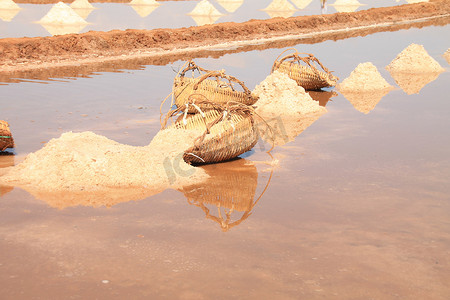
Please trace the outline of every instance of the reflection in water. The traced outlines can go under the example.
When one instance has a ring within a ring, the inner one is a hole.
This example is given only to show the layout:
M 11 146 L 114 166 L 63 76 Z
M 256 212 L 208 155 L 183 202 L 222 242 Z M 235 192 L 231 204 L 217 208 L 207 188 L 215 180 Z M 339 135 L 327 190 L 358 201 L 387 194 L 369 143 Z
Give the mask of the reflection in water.
M 233 227 L 238 225 L 250 216 L 254 207 L 261 198 L 255 199 L 258 177 L 258 172 L 256 166 L 250 161 L 243 159 L 239 159 L 230 162 L 208 165 L 202 167 L 210 177 L 204 182 L 183 187 L 180 191 L 186 196 L 188 203 L 199 207 L 204 211 L 206 218 L 218 223 L 223 231 L 227 231 Z M 232 220 L 232 214 L 235 212 L 243 212 L 239 219 Z M 211 211 L 217 209 L 217 216 Z M 223 207 L 224 213 L 221 212 Z M 211 209 L 206 206 L 212 207 Z
M 332 6 L 339 12 L 354 12 L 361 6 L 366 4 L 362 4 L 356 0 L 335 0 L 337 1 L 333 4 L 329 4 Z
M 365 114 L 367 114 L 374 109 L 381 99 L 391 91 L 391 89 L 384 89 L 382 90 L 376 90 L 356 92 L 347 91 L 349 92 L 341 91 L 341 92 L 346 99 L 353 105 L 355 109 Z
M 80 16 L 84 19 L 86 20 L 92 11 L 96 9 L 94 8 L 73 8 L 74 11 Z
M 233 13 L 243 4 L 244 0 L 217 0 L 217 1 L 227 12 L 232 13 Z
M 301 10 L 302 9 L 306 8 L 312 1 L 313 0 L 291 0 L 291 1 L 297 8 Z
M 306 91 L 311 97 L 314 100 L 319 102 L 319 105 L 325 107 L 332 97 L 336 97 L 338 94 L 337 92 L 333 91 L 325 91 L 319 90 L 321 91 Z
M 257 124 L 260 136 L 262 140 L 271 146 L 282 146 L 292 141 L 316 121 L 327 111 L 325 109 L 315 113 L 300 114 L 296 116 L 289 115 L 285 116 L 281 115 L 272 117 L 262 116 L 267 124 L 261 122 Z
M 56 36 L 54 35 L 74 34 L 78 33 L 86 27 L 86 24 L 62 25 L 64 24 L 41 24 L 51 35 Z
M 442 72 L 418 72 L 414 73 L 404 72 L 397 72 L 389 70 L 390 74 L 395 81 L 398 86 L 408 95 L 414 94 L 418 94 L 422 88 L 431 82 L 437 79 Z
M 271 18 L 279 17 L 288 18 L 292 16 L 296 11 L 295 7 L 290 3 L 286 0 L 273 0 L 267 7 L 263 9 L 270 17 Z
M 14 166 L 15 162 L 14 159 L 15 157 L 13 153 L 7 152 L 0 152 L 0 176 L 3 173 L 1 169 Z M 14 189 L 13 187 L 8 186 L 4 186 L 0 184 L 0 198 Z
M 6 22 L 10 22 L 18 13 L 21 9 L 14 1 L 10 0 L 0 0 L 0 19 Z

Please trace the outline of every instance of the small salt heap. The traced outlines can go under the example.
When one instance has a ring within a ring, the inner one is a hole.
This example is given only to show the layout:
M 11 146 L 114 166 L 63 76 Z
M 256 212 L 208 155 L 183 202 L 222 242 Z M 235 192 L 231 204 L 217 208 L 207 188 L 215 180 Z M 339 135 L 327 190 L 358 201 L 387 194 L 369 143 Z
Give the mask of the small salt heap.
M 391 89 L 392 87 L 381 75 L 376 67 L 370 62 L 366 62 L 358 65 L 351 73 L 349 77 L 344 80 L 338 85 L 339 91 L 343 92 L 345 91 L 360 92 Z
M 202 1 L 198 3 L 195 7 L 188 15 L 195 16 L 222 16 L 223 14 L 218 11 L 208 0 L 202 0 Z
M 11 0 L 0 0 L 0 19 L 6 22 L 10 22 L 18 13 L 21 9 L 16 3 Z
M 403 91 L 408 94 L 417 94 L 425 86 L 436 79 L 445 69 L 440 66 L 440 64 L 429 55 L 422 45 L 411 44 L 400 53 L 386 68 L 388 70 L 392 77 Z
M 360 64 L 351 72 L 350 76 L 343 81 L 338 87 L 339 91 L 344 95 L 357 110 L 366 114 L 373 110 L 380 100 L 393 88 L 381 75 L 376 67 L 370 62 Z
M 319 118 L 323 114 L 327 111 L 325 107 L 320 106 L 318 102 L 313 100 L 305 91 L 303 87 L 298 86 L 296 82 L 290 78 L 287 74 L 276 71 L 271 74 L 254 89 L 253 94 L 259 96 L 259 100 L 254 104 L 257 106 L 256 111 L 259 116 L 266 121 L 258 124 L 258 128 L 261 138 L 270 145 L 279 146 L 283 145 L 293 140 L 302 132 Z M 264 122 L 267 122 L 272 129 L 269 129 Z
M 296 9 L 293 5 L 286 0 L 273 0 L 267 7 L 263 9 L 271 18 L 280 17 L 286 18 L 290 17 L 295 13 Z
M 201 26 L 215 23 L 223 14 L 218 11 L 210 2 L 206 0 L 202 0 L 201 2 L 197 4 L 195 8 L 189 13 L 187 14 L 189 15 L 193 18 L 197 25 L 197 26 Z
M 227 12 L 232 13 L 233 13 L 243 4 L 244 0 L 217 0 L 217 1 Z
M 74 9 L 92 9 L 95 7 L 91 4 L 90 4 L 88 0 L 76 0 L 69 6 Z
M 54 5 L 46 15 L 37 22 L 43 24 L 64 25 L 87 24 L 89 24 L 80 16 L 69 6 L 62 2 L 58 2 L 58 3 Z
M 427 72 L 443 72 L 444 70 L 439 64 L 438 62 L 431 57 L 422 45 L 415 44 L 411 44 L 400 53 L 386 68 L 390 72 L 420 73 Z

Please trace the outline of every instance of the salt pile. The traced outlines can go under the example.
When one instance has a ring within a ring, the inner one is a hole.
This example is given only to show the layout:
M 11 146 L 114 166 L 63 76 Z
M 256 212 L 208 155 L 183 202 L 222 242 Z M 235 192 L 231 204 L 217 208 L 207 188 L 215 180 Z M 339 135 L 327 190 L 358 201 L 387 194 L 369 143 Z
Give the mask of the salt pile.
M 256 103 L 256 110 L 257 114 L 267 121 L 272 128 L 272 134 L 262 122 L 258 126 L 262 139 L 277 146 L 281 146 L 292 140 L 308 127 L 323 114 L 326 112 L 326 108 L 320 106 L 318 102 L 313 100 L 308 93 L 286 74 L 275 71 L 259 84 L 255 88 L 253 93 L 260 98 Z M 270 138 L 275 135 L 275 142 Z
M 206 177 L 203 171 L 186 164 L 182 158 L 182 153 L 193 144 L 193 140 L 198 136 L 200 132 L 189 130 L 165 130 L 158 133 L 149 145 L 144 147 L 137 147 L 121 144 L 91 132 L 75 133 L 70 132 L 62 134 L 60 138 L 51 140 L 39 151 L 29 154 L 22 163 L 14 167 L 4 176 L 0 180 L 5 184 L 31 187 L 38 190 L 51 191 L 96 191 L 108 188 L 117 188 L 148 187 L 154 190 L 162 190 L 173 185 L 183 184 Z
M 70 6 L 71 8 L 76 9 L 94 9 L 94 6 L 89 3 L 88 0 L 75 0 Z
M 262 115 L 292 115 L 305 114 L 323 111 L 327 111 L 325 108 L 320 106 L 317 101 L 314 101 L 306 91 L 287 75 L 278 71 L 275 71 L 264 79 L 260 84 L 256 86 L 253 92 L 259 99 L 256 104 L 258 113 Z
M 0 0 L 0 19 L 4 21 L 5 22 L 10 22 L 18 13 L 21 9 L 16 3 L 11 0 Z
M 217 1 L 227 12 L 232 13 L 233 13 L 243 4 L 244 0 L 217 0 Z
M 351 72 L 350 76 L 343 81 L 338 87 L 339 91 L 343 94 L 357 110 L 366 114 L 373 110 L 382 98 L 393 88 L 381 75 L 376 67 L 370 62 L 360 64 Z
M 344 80 L 338 86 L 339 91 L 343 92 L 347 91 L 356 92 L 362 92 L 380 90 L 392 89 L 392 87 L 381 75 L 376 67 L 370 62 L 366 62 L 358 65 L 351 73 L 349 77 Z
M 435 72 L 439 73 L 444 71 L 437 61 L 432 58 L 427 52 L 422 45 L 415 44 L 411 44 L 400 53 L 386 68 L 390 73 L 395 72 L 415 73 L 426 72 Z
M 449 65 L 450 63 L 450 47 L 443 55 L 446 60 Z
M 0 0 L 0 10 L 16 10 L 21 9 L 14 1 L 10 0 Z
M 54 5 L 46 15 L 37 22 L 43 24 L 63 25 L 88 24 L 85 20 L 74 11 L 71 7 L 67 5 L 62 2 L 58 2 L 58 3 Z
M 202 0 L 202 1 L 198 3 L 195 7 L 188 15 L 195 16 L 222 16 L 223 14 L 218 11 L 208 0 Z

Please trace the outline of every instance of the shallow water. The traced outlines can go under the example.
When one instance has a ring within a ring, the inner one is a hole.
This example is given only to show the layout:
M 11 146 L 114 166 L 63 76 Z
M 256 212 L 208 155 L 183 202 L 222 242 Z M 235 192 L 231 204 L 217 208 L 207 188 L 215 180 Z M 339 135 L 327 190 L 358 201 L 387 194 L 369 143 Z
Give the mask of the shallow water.
M 359 63 L 371 61 L 386 80 L 397 88 L 380 99 L 366 115 L 356 101 L 351 102 L 339 93 L 326 103 L 327 112 L 306 128 L 307 122 L 284 125 L 299 135 L 292 141 L 271 151 L 280 164 L 273 170 L 267 163 L 272 159 L 266 152 L 268 145 L 260 142 L 243 160 L 208 167 L 213 180 L 203 186 L 186 187 L 181 191 L 169 190 L 148 198 L 112 204 L 97 202 L 95 207 L 36 197 L 18 188 L 2 190 L 0 206 L 0 291 L 5 299 L 45 299 L 78 298 L 123 299 L 124 295 L 134 299 L 208 299 L 212 298 L 295 299 L 449 299 L 450 191 L 448 179 L 450 174 L 450 105 L 447 94 L 450 65 L 441 57 L 449 46 L 445 38 L 450 32 L 449 25 L 375 34 L 359 38 L 295 46 L 301 51 L 313 53 L 343 81 Z M 45 142 L 67 131 L 93 131 L 123 143 L 138 145 L 147 145 L 159 129 L 159 103 L 169 94 L 175 71 L 184 63 L 179 61 L 165 66 L 141 65 L 115 72 L 89 70 L 86 77 L 35 79 L 0 86 L 0 118 L 8 120 L 17 145 L 14 156 L 0 156 L 0 167 L 19 162 L 25 155 L 41 148 Z M 420 44 L 447 70 L 414 94 L 402 90 L 384 68 L 400 52 L 412 43 Z M 242 80 L 252 89 L 268 75 L 273 61 L 283 49 L 268 49 L 199 59 L 195 62 L 209 69 L 222 69 Z M 231 199 L 237 204 L 227 220 Z
M 107 31 L 117 29 L 123 30 L 131 29 L 180 28 L 207 24 L 227 22 L 241 22 L 253 19 L 266 19 L 279 16 L 285 17 L 334 13 L 338 11 L 348 12 L 371 8 L 407 4 L 405 0 L 396 1 L 392 0 L 362 1 L 356 1 L 361 5 L 345 6 L 340 5 L 334 1 L 327 1 L 326 9 L 322 9 L 319 0 L 293 0 L 291 4 L 294 9 L 290 11 L 270 11 L 264 10 L 273 1 L 269 0 L 253 0 L 237 1 L 230 7 L 220 1 L 211 0 L 211 4 L 223 15 L 217 17 L 205 16 L 194 16 L 188 15 L 195 7 L 198 1 L 161 1 L 159 6 L 133 6 L 126 3 L 91 3 L 96 9 L 77 11 L 89 24 L 75 27 L 67 26 L 43 26 L 37 22 L 48 13 L 54 4 L 18 4 L 21 10 L 0 10 L 0 38 L 13 37 L 24 37 L 47 36 L 70 33 L 81 33 L 91 31 Z

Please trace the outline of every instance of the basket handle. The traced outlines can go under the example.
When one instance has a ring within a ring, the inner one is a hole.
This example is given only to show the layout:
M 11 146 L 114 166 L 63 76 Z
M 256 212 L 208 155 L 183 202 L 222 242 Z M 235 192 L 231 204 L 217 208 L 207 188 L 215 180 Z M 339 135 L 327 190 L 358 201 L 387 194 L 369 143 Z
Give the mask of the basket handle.
M 245 94 L 249 96 L 251 95 L 251 91 L 247 88 L 243 82 L 232 76 L 224 74 L 224 70 L 220 70 L 222 71 L 210 71 L 206 73 L 199 77 L 197 82 L 194 84 L 193 89 L 196 90 L 198 89 L 198 85 L 206 79 L 210 77 L 214 77 L 217 79 L 222 78 L 226 79 L 230 82 L 230 86 L 232 87 L 231 83 L 232 81 L 238 83 L 243 89 Z
M 302 61 L 307 64 L 307 65 L 313 69 L 317 69 L 311 64 L 311 61 L 316 62 L 328 75 L 332 75 L 331 71 L 328 70 L 313 54 L 307 53 L 300 53 L 295 49 L 293 47 L 282 52 L 277 58 L 274 62 L 272 68 L 271 72 L 272 74 L 275 70 L 275 69 L 277 62 L 281 63 L 286 60 L 289 59 L 293 58 L 294 59 L 298 62 L 298 61 Z M 294 54 L 287 55 L 280 59 L 279 61 L 279 59 L 281 55 L 290 50 L 295 50 Z M 306 57 L 301 57 L 300 54 L 303 54 L 308 56 Z

